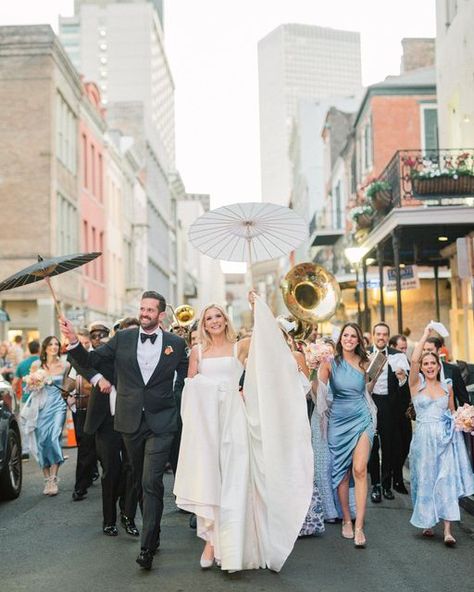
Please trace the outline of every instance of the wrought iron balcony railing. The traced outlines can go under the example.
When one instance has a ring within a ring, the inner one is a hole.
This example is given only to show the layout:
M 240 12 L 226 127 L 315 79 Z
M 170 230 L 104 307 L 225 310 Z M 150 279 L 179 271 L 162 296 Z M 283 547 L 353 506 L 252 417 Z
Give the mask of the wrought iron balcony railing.
M 414 200 L 425 205 L 467 205 L 474 197 L 474 149 L 448 149 L 444 150 L 398 150 L 379 177 L 380 181 L 387 181 L 391 188 L 391 202 L 388 208 L 414 205 Z

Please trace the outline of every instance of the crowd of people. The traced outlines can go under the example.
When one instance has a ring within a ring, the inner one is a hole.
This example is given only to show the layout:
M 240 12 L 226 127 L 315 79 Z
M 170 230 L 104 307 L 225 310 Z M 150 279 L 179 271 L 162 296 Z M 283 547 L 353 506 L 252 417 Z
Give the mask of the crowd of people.
M 409 455 L 412 523 L 426 537 L 433 537 L 436 524 L 443 520 L 443 542 L 450 547 L 456 544 L 450 523 L 460 519 L 459 498 L 474 493 L 474 476 L 462 434 L 454 429 L 453 412 L 470 401 L 459 367 L 440 358 L 443 342 L 429 325 L 415 345 L 401 335 L 391 336 L 388 324 L 378 321 L 368 335 L 355 323 L 344 323 L 336 340 L 319 336 L 316 328 L 305 341 L 295 339 L 290 322 L 275 318 L 261 299 L 253 293 L 248 296 L 255 313 L 252 334 L 238 336 L 225 309 L 214 303 L 204 308 L 197 323 L 185 330 L 177 325 L 171 332 L 161 330 L 167 306 L 163 296 L 150 290 L 142 295 L 138 319 L 127 318 L 112 328 L 100 321 L 76 332 L 71 322 L 62 316 L 60 326 L 66 347 L 54 336 L 28 344 L 30 355 L 18 361 L 12 375 L 23 384 L 22 423 L 24 450 L 36 457 L 45 478 L 43 494 L 54 497 L 58 492 L 58 471 L 63 459 L 61 438 L 68 405 L 73 415 L 78 449 L 73 501 L 83 501 L 91 484 L 100 475 L 102 488 L 103 534 L 116 537 L 118 516 L 128 535 L 142 538 L 137 564 L 149 570 L 160 545 L 164 471 L 172 470 L 177 507 L 191 514 L 191 523 L 204 543 L 199 565 L 205 570 L 217 565 L 228 572 L 267 567 L 279 572 L 298 537 L 322 535 L 326 523 L 341 522 L 341 535 L 359 549 L 368 545 L 364 525 L 367 502 L 378 504 L 409 493 L 403 472 Z M 375 373 L 372 365 L 376 353 L 384 356 Z M 143 519 L 140 533 L 135 522 L 138 505 Z M 285 486 L 291 476 L 291 491 Z

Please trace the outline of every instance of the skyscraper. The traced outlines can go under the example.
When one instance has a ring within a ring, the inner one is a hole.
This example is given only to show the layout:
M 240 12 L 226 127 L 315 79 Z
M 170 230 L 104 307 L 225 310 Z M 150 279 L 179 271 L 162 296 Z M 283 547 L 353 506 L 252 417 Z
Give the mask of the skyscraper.
M 337 96 L 358 96 L 361 90 L 361 65 L 359 33 L 299 24 L 286 24 L 278 27 L 259 42 L 258 47 L 260 129 L 262 200 L 288 205 L 291 191 L 289 148 L 293 119 L 297 116 L 298 104 L 301 99 L 320 99 Z

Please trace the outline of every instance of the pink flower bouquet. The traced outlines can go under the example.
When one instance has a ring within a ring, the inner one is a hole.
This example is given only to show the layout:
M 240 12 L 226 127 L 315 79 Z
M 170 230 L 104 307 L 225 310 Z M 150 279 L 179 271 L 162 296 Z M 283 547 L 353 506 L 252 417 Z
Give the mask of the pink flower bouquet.
M 31 373 L 24 378 L 24 382 L 26 383 L 26 390 L 31 393 L 43 389 L 46 385 L 51 383 L 51 379 L 47 372 L 43 369 L 39 369 Z
M 330 344 L 328 344 L 321 340 L 317 340 L 315 343 L 311 343 L 306 346 L 304 351 L 307 365 L 311 372 L 312 377 L 323 362 L 329 362 L 334 358 L 333 349 Z
M 474 406 L 467 403 L 460 407 L 456 410 L 453 415 L 455 427 L 456 431 L 462 431 L 474 435 Z

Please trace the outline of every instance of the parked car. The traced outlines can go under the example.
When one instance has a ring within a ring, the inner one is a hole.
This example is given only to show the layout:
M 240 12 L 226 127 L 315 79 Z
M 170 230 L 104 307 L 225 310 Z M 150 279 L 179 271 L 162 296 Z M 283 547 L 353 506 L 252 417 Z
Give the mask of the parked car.
M 18 421 L 19 405 L 11 385 L 0 376 L 0 499 L 5 500 L 11 500 L 16 498 L 20 495 L 22 483 L 22 452 L 20 431 Z

